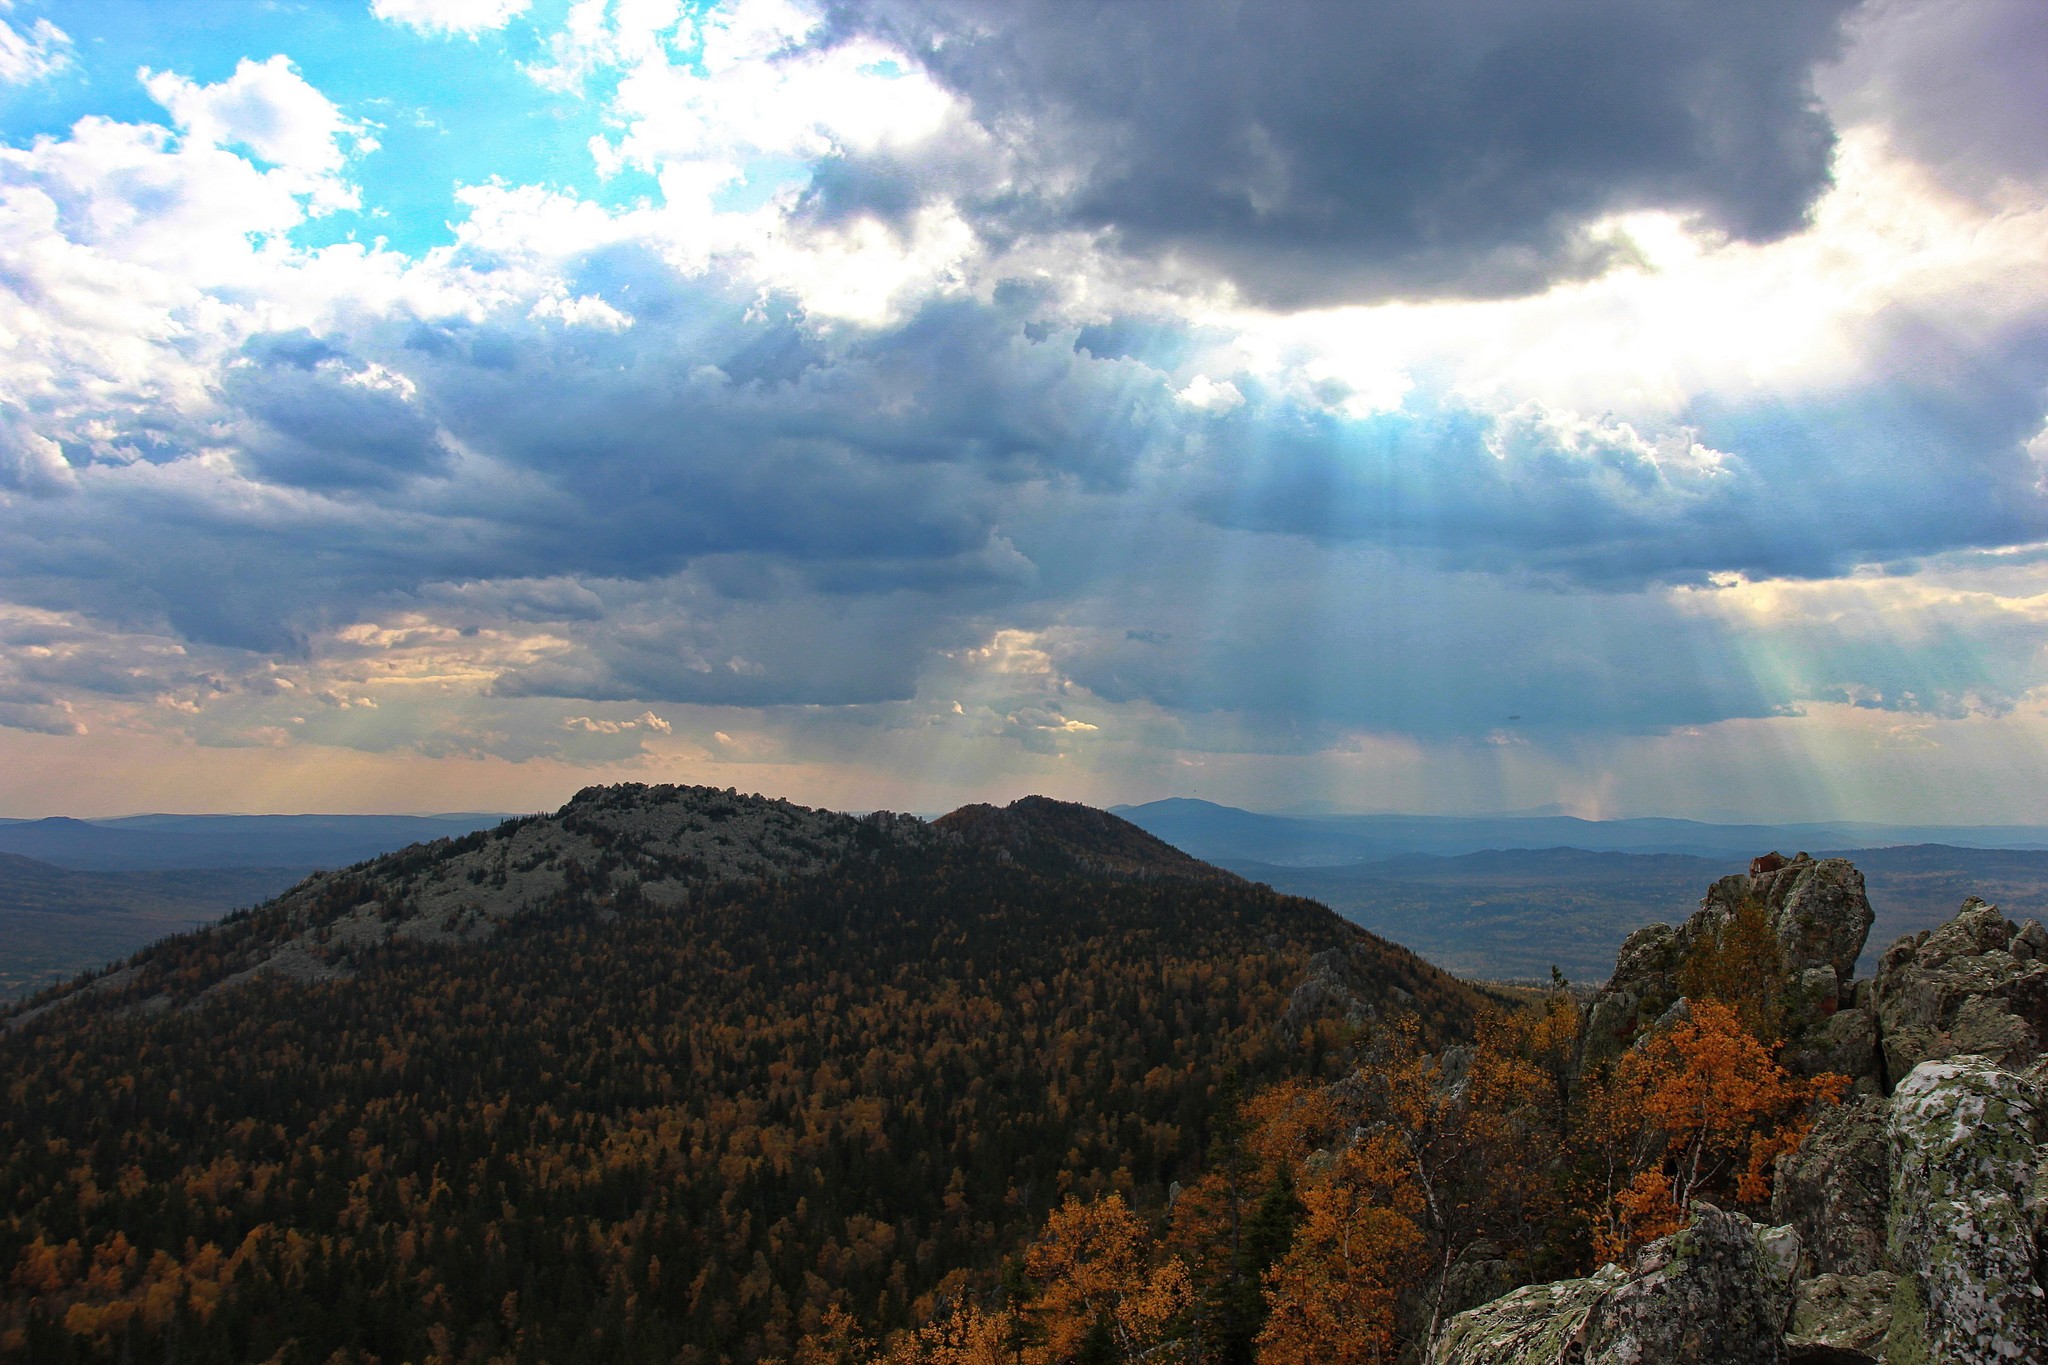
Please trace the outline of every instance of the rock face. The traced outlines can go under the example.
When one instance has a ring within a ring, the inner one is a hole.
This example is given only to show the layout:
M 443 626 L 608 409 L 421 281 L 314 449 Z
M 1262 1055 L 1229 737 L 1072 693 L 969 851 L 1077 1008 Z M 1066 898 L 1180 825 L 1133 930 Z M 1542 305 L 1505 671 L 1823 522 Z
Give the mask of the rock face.
M 1882 1093 L 1884 1076 L 1878 1019 L 1871 1010 L 1843 1007 L 1812 1022 L 1789 1041 L 1784 1060 L 1793 1073 L 1808 1076 L 1832 1073 L 1850 1077 L 1852 1095 L 1877 1096 Z
M 1890 1105 L 1874 1096 L 1834 1106 L 1822 1115 L 1802 1146 L 1781 1159 L 1776 1170 L 1771 1211 L 1774 1220 L 1792 1227 L 1805 1250 L 1804 1273 L 1864 1276 L 1884 1267 L 1887 1210 L 1891 1194 L 1886 1125 Z
M 1837 994 L 1853 980 L 1855 964 L 1874 920 L 1863 877 L 1846 859 L 1834 858 L 1815 860 L 1803 855 L 1769 867 L 1770 858 L 1756 860 L 1748 878 L 1723 878 L 1708 894 L 1705 904 L 1721 903 L 1731 913 L 1744 894 L 1761 902 L 1769 915 L 1790 972 L 1801 977 L 1810 970 L 1825 968 L 1833 975 Z
M 1895 1324 L 1893 1353 L 1900 1355 L 1917 1325 L 1931 1359 L 1963 1365 L 2048 1360 L 2048 1293 L 2041 1282 L 2041 1238 L 2047 1230 L 2048 1171 L 2040 1144 L 2047 1112 L 2037 1079 L 2003 1069 L 1988 1058 L 1966 1056 L 1920 1063 L 1899 1085 L 1891 1101 L 1887 1132 L 1891 1164 L 1889 1254 L 1901 1273 L 1912 1277 L 1925 1322 Z
M 1972 897 L 1949 923 L 1895 943 L 1881 958 L 1872 991 L 1888 1075 L 1897 1080 L 1925 1061 L 1969 1053 L 2024 1067 L 2048 1042 L 2048 933 L 2034 920 L 2017 929 L 1995 908 Z
M 1431 1365 L 1552 1365 L 1567 1360 L 1592 1365 L 1647 1365 L 1651 1362 L 1687 1362 L 1691 1365 L 1765 1365 L 1787 1359 L 1785 1327 L 1792 1310 L 1794 1274 L 1799 1255 L 1796 1239 L 1786 1228 L 1761 1229 L 1743 1216 L 1700 1204 L 1690 1227 L 1644 1246 L 1627 1270 L 1611 1264 L 1590 1278 L 1529 1287 L 1454 1318 L 1430 1355 Z
M 1615 973 L 1591 1003 L 1583 1032 L 1583 1059 L 1588 1065 L 1617 1055 L 1679 999 L 1681 972 L 1695 948 L 1719 935 L 1746 901 L 1762 908 L 1783 958 L 1781 993 L 1790 1006 L 1794 1065 L 1848 1074 L 1872 1094 L 1878 1089 L 1874 1023 L 1854 1017 L 1852 988 L 1854 966 L 1874 918 L 1861 874 L 1844 859 L 1785 858 L 1774 853 L 1752 861 L 1750 873 L 1722 878 L 1710 887 L 1698 911 L 1681 926 L 1650 925 L 1632 934 L 1619 951 Z

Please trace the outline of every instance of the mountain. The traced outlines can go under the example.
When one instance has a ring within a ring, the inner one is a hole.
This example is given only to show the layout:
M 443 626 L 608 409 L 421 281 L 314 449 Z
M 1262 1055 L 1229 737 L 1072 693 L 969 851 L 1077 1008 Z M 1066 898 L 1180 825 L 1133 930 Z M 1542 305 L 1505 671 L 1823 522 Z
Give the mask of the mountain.
M 1778 824 L 1716 824 L 1682 819 L 1644 818 L 1597 821 L 1566 816 L 1292 815 L 1260 814 L 1185 797 L 1113 808 L 1112 812 L 1199 858 L 1219 863 L 1258 862 L 1293 867 L 1376 861 L 1416 853 L 1451 856 L 1496 849 L 1578 848 L 1590 851 L 1747 858 L 1767 849 L 1836 849 L 1921 844 L 1967 847 L 2048 850 L 2048 826 L 1916 826 L 1845 822 Z
M 500 823 L 502 815 L 467 814 L 422 816 L 286 815 L 149 815 L 90 821 L 61 817 L 0 823 L 0 851 L 82 871 L 194 870 L 216 868 L 301 868 L 346 866 L 410 844 L 459 835 Z
M 1412 948 L 1436 964 L 1463 975 L 1496 980 L 1544 980 L 1554 965 L 1576 982 L 1603 981 L 1624 938 L 1646 922 L 1680 923 L 1698 908 L 1700 890 L 1719 876 L 1742 869 L 1758 847 L 1736 857 L 1704 858 L 1678 854 L 1635 854 L 1552 848 L 1492 850 L 1447 857 L 1417 854 L 1335 866 L 1294 867 L 1232 859 L 1227 864 L 1246 878 L 1327 904 L 1365 928 Z M 1945 922 L 1969 894 L 1996 901 L 2014 915 L 2048 917 L 2048 851 L 1915 846 L 1818 852 L 1851 859 L 1864 873 L 1876 919 L 1861 970 L 1873 970 L 1877 953 L 1898 937 Z
M 29 994 L 105 962 L 125 957 L 152 941 L 220 918 L 233 909 L 268 899 L 302 879 L 309 868 L 235 868 L 188 871 L 91 873 L 61 868 L 16 855 L 0 853 L 0 1003 Z
M 312 877 L 284 895 L 0 1017 L 0 1313 L 0 1354 L 24 1358 L 349 1361 L 443 1358 L 700 1362 L 787 1359 L 838 1310 L 874 1334 L 915 1324 L 969 1286 L 987 1285 L 1065 1196 L 1120 1188 L 1155 1209 L 1195 1173 L 1234 1094 L 1289 1071 L 1310 1074 L 1356 1021 L 1412 1010 L 1438 1041 L 1468 1037 L 1483 999 L 1466 985 L 1320 907 L 1204 866 L 1113 816 L 1040 798 L 925 821 L 886 814 L 856 818 L 711 789 L 631 786 L 587 789 L 562 809 Z

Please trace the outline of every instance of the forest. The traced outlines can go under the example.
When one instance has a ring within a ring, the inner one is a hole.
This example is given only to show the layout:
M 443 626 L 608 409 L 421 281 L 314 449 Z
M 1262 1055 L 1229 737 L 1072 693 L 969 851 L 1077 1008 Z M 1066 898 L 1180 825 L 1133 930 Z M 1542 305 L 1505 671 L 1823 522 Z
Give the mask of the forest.
M 0 1354 L 36 1362 L 175 1359 L 181 1362 L 682 1361 L 697 1365 L 1056 1365 L 1169 1360 L 1229 1365 L 1393 1361 L 1418 1348 L 1450 1312 L 1514 1284 L 1576 1270 L 1671 1229 L 1690 1198 L 1758 1205 L 1772 1159 L 1833 1094 L 1828 1081 L 1795 1081 L 1773 1060 L 1771 1002 L 1747 999 L 1743 942 L 1694 965 L 1696 1009 L 1683 1026 L 1587 1077 L 1574 1071 L 1578 1003 L 1562 992 L 1488 996 L 1307 902 L 1222 875 L 1151 875 L 1125 852 L 1093 864 L 987 837 L 889 844 L 815 874 L 706 886 L 680 904 L 651 901 L 610 865 L 573 869 L 559 892 L 480 942 L 384 940 L 337 947 L 331 979 L 231 978 L 253 941 L 277 938 L 274 907 L 164 944 L 61 1006 L 0 1021 Z M 321 894 L 339 908 L 372 889 L 339 876 Z M 1347 963 L 1343 989 L 1308 988 L 1335 953 Z

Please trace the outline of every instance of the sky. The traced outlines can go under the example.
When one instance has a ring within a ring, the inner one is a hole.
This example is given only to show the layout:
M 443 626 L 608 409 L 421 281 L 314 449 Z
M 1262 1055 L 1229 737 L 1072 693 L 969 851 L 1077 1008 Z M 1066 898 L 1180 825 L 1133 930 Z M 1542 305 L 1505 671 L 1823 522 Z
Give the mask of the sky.
M 1187 795 L 1256 808 L 2038 823 L 2048 769 L 2048 18 L 2039 0 L 1356 0 L 860 0 L 180 0 L 0 0 L 0 812 L 543 810 L 597 781 L 702 782 L 850 809 L 934 809 L 1037 792 L 1102 804 Z

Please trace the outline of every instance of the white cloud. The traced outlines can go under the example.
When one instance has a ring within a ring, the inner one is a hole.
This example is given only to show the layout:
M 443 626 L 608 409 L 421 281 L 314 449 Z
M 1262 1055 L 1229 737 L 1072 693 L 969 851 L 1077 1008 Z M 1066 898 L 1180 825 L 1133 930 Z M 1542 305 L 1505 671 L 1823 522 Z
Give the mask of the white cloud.
M 72 42 L 66 33 L 48 20 L 40 17 L 27 27 L 26 31 L 18 30 L 6 20 L 0 18 L 0 85 L 26 85 L 49 77 L 67 68 L 71 64 Z
M 56 442 L 22 425 L 19 412 L 0 405 L 0 501 L 12 489 L 34 496 L 47 496 L 70 491 L 76 484 L 76 475 Z
M 376 18 L 403 24 L 423 33 L 439 35 L 471 35 L 500 28 L 528 9 L 531 0 L 372 0 L 371 11 Z
M 633 719 L 615 720 L 585 716 L 566 716 L 562 721 L 563 728 L 592 734 L 613 735 L 639 730 L 666 735 L 673 732 L 672 724 L 650 710 Z
M 145 67 L 138 74 L 151 96 L 168 111 L 185 139 L 220 148 L 241 147 L 281 171 L 294 192 L 311 195 L 316 212 L 359 205 L 356 191 L 339 178 L 348 156 L 341 143 L 345 137 L 359 153 L 377 146 L 361 127 L 344 118 L 332 102 L 299 75 L 286 57 L 277 54 L 261 64 L 244 58 L 227 81 L 203 86 L 173 72 L 154 72 Z
M 1198 374 L 1188 385 L 1178 391 L 1178 398 L 1188 406 L 1201 410 L 1218 412 L 1232 409 L 1242 405 L 1244 401 L 1243 395 L 1231 381 L 1215 381 L 1205 374 Z

